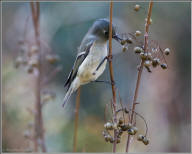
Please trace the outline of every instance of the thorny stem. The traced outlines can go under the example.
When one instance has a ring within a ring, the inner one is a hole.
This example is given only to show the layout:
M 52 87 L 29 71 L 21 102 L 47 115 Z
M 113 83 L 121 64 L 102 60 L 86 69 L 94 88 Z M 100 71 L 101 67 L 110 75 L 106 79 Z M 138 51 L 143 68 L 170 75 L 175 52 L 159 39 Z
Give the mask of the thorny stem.
M 38 147 L 39 145 L 42 151 L 42 152 L 46 152 L 46 148 L 44 138 L 44 134 L 43 121 L 42 114 L 41 97 L 41 88 L 40 84 L 41 80 L 41 47 L 40 43 L 39 20 L 40 9 L 39 2 L 30 2 L 31 10 L 32 14 L 32 18 L 34 26 L 35 38 L 35 42 L 38 48 L 38 57 L 39 67 L 35 76 L 36 87 L 35 92 L 36 99 L 35 106 L 35 126 L 34 145 L 34 149 L 36 153 L 38 151 Z
M 135 91 L 133 100 L 132 105 L 131 119 L 131 123 L 133 122 L 133 118 L 135 110 L 138 94 L 139 87 L 142 73 L 144 64 L 144 60 L 141 60 L 140 67 L 137 75 L 137 79 Z M 144 52 L 146 52 L 148 44 L 148 36 L 150 21 L 152 11 L 153 1 L 150 1 L 148 10 L 147 21 L 145 25 L 144 43 Z M 128 134 L 126 149 L 126 152 L 128 152 L 130 143 L 130 138 L 132 137 Z
M 79 115 L 80 101 L 80 87 L 77 91 L 76 101 L 75 114 L 75 120 L 74 131 L 73 146 L 73 152 L 76 152 L 77 148 L 77 138 L 78 132 L 77 134 L 78 128 L 78 123 Z
M 109 60 L 109 67 L 110 75 L 112 90 L 113 98 L 113 102 L 112 100 L 114 112 L 113 119 L 114 123 L 118 122 L 117 121 L 116 112 L 116 91 L 114 81 L 113 69 L 112 60 Z M 110 5 L 110 18 L 109 33 L 109 52 L 108 57 L 111 57 L 112 59 L 112 19 L 113 7 L 113 3 L 111 0 Z M 114 129 L 114 139 L 113 148 L 113 152 L 116 152 L 117 136 L 117 131 L 118 130 Z

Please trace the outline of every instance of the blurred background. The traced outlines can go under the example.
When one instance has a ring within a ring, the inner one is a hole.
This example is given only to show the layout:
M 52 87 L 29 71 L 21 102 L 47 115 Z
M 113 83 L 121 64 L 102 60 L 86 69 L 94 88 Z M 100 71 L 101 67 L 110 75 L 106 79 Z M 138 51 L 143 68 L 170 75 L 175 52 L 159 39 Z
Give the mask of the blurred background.
M 130 147 L 130 152 L 191 152 L 191 102 L 190 98 L 191 60 L 191 12 L 190 3 L 186 2 L 155 2 L 152 12 L 152 24 L 150 27 L 150 38 L 157 40 L 163 49 L 167 47 L 171 49 L 171 54 L 166 58 L 168 65 L 168 69 L 163 71 L 160 67 L 153 69 L 151 74 L 144 69 L 141 82 L 138 101 L 140 104 L 136 106 L 136 111 L 145 117 L 149 127 L 148 136 L 151 143 L 147 146 L 137 141 L 133 141 Z M 64 83 L 67 78 L 76 56 L 78 46 L 91 25 L 97 18 L 109 18 L 109 3 L 105 2 L 40 2 L 40 36 L 44 43 L 43 51 L 51 51 L 59 56 L 60 61 L 55 64 L 44 63 L 43 68 L 43 74 L 45 79 L 52 75 L 52 70 L 59 67 L 61 71 L 55 75 L 43 86 L 42 90 L 46 91 L 50 91 L 56 95 L 55 99 L 52 99 L 43 106 L 43 116 L 45 132 L 45 142 L 48 152 L 73 152 L 73 147 L 75 94 L 71 97 L 70 102 L 66 109 L 62 109 L 62 100 L 65 94 Z M 30 5 L 26 2 L 24 3 L 2 2 L 2 42 L 3 40 L 2 53 L 2 124 L 3 128 L 2 133 L 3 152 L 28 152 L 33 145 L 29 140 L 25 138 L 29 124 L 34 122 L 33 116 L 28 109 L 33 109 L 35 98 L 34 78 L 32 74 L 28 73 L 24 67 L 15 68 L 15 61 L 22 53 L 25 47 L 21 42 L 25 39 L 33 42 L 34 36 Z M 98 83 L 90 83 L 81 88 L 77 150 L 79 152 L 112 152 L 112 144 L 106 143 L 102 135 L 104 120 L 104 110 L 105 104 L 109 103 L 112 96 L 110 85 Z M 130 107 L 133 98 L 139 59 L 134 53 L 131 45 L 127 52 L 122 52 L 122 47 L 117 42 L 113 41 L 113 49 L 114 57 L 113 62 L 116 85 L 121 95 L 124 106 Z M 137 12 L 133 11 L 136 3 L 130 2 L 114 2 L 113 17 L 113 22 L 116 26 L 119 33 L 133 33 L 137 30 L 144 32 L 145 19 L 147 14 L 148 3 L 138 3 L 142 8 Z M 125 151 L 126 140 L 127 136 L 125 134 L 122 141 L 117 147 L 117 151 L 121 152 Z M 137 125 L 139 133 L 143 134 L 145 130 L 144 121 L 138 120 Z M 107 66 L 106 72 L 98 79 L 103 80 L 109 80 L 109 71 Z M 140 36 L 141 41 L 144 36 Z

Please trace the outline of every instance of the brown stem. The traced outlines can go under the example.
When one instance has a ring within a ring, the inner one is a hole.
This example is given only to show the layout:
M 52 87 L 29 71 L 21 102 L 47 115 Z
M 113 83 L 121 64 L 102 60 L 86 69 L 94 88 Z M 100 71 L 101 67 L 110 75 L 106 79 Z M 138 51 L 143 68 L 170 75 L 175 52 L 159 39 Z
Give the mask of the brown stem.
M 80 101 L 80 87 L 77 91 L 76 101 L 75 114 L 75 118 L 74 131 L 73 146 L 73 152 L 76 152 L 77 148 L 77 142 L 78 128 L 78 123 L 79 115 Z
M 46 152 L 46 150 L 44 138 L 44 134 L 43 121 L 42 114 L 41 97 L 41 88 L 40 84 L 41 80 L 41 46 L 40 42 L 39 21 L 39 14 L 40 10 L 39 6 L 39 2 L 33 3 L 35 2 L 30 2 L 31 9 L 32 13 L 32 17 L 34 26 L 35 37 L 35 41 L 38 48 L 38 56 L 39 68 L 37 69 L 37 73 L 35 76 L 35 87 L 36 85 L 35 94 L 36 98 L 35 107 L 35 127 L 34 144 L 35 148 L 34 149 L 36 153 L 38 150 L 38 146 L 40 146 L 42 151 L 42 152 Z
M 113 7 L 113 3 L 111 0 L 110 5 L 110 18 L 109 33 L 109 52 L 108 56 L 110 60 L 109 61 L 109 65 L 110 77 L 112 89 L 113 99 L 112 104 L 113 102 L 113 107 L 114 111 L 113 114 L 114 112 L 113 119 L 114 123 L 118 122 L 117 121 L 116 114 L 116 91 L 115 86 L 114 82 L 115 84 L 114 80 L 112 60 L 112 19 Z M 113 148 L 113 152 L 116 152 L 117 136 L 117 131 L 118 130 L 114 129 L 114 139 Z
M 137 75 L 137 79 L 135 91 L 133 100 L 132 105 L 131 119 L 131 123 L 133 122 L 133 118 L 135 110 L 138 94 L 140 83 L 142 73 L 144 64 L 144 60 L 141 60 L 140 67 Z M 145 26 L 144 42 L 144 52 L 146 52 L 148 44 L 148 36 L 150 21 L 152 10 L 153 3 L 154 2 L 150 1 L 148 11 L 147 20 Z M 128 134 L 126 149 L 126 152 L 128 152 L 130 143 L 130 137 L 132 137 Z

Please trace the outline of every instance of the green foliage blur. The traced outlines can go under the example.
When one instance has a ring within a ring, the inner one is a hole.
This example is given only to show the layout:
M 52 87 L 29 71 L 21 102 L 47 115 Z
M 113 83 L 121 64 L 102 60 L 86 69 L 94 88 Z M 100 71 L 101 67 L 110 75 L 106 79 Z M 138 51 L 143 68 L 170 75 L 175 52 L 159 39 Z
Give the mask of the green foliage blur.
M 131 143 L 130 152 L 190 152 L 191 144 L 191 102 L 190 98 L 191 60 L 191 4 L 188 2 L 154 2 L 154 6 L 152 12 L 152 18 L 153 22 L 150 28 L 150 38 L 158 41 L 162 48 L 171 48 L 171 53 L 166 59 L 168 63 L 168 70 L 154 69 L 151 74 L 145 70 L 142 75 L 142 82 L 140 87 L 138 100 L 140 104 L 136 106 L 136 111 L 143 115 L 148 123 L 150 144 L 146 146 L 137 141 Z M 75 94 L 71 97 L 70 102 L 66 109 L 62 109 L 62 100 L 65 94 L 64 83 L 67 78 L 76 56 L 78 46 L 91 25 L 97 18 L 109 18 L 109 2 L 40 2 L 40 36 L 50 47 L 53 52 L 59 55 L 60 61 L 57 63 L 63 67 L 61 71 L 47 84 L 42 88 L 56 93 L 56 99 L 49 102 L 43 107 L 43 114 L 45 133 L 45 142 L 49 152 L 73 152 L 73 147 Z M 14 66 L 15 60 L 19 53 L 18 41 L 23 38 L 23 33 L 26 20 L 29 17 L 27 29 L 27 38 L 33 38 L 33 25 L 31 19 L 31 12 L 29 3 L 25 2 L 2 2 L 2 9 L 2 76 L 2 134 L 3 152 L 25 152 L 31 146 L 28 140 L 24 138 L 23 134 L 26 130 L 29 122 L 33 122 L 33 116 L 28 112 L 27 108 L 33 108 L 34 104 L 34 88 L 32 75 L 27 73 L 23 68 L 16 69 Z M 102 135 L 104 120 L 104 110 L 105 104 L 109 103 L 112 97 L 111 89 L 110 85 L 98 83 L 91 83 L 81 87 L 81 95 L 77 149 L 78 152 L 112 152 L 112 144 L 106 143 Z M 116 85 L 121 95 L 124 105 L 130 107 L 134 92 L 139 58 L 134 53 L 131 46 L 127 52 L 123 53 L 122 48 L 117 42 L 113 41 L 113 49 L 114 57 L 113 62 Z M 138 3 L 142 8 L 137 12 L 133 11 L 136 3 L 130 2 L 114 2 L 113 18 L 113 22 L 116 26 L 119 33 L 134 33 L 137 29 L 144 33 L 145 18 L 147 14 L 148 3 Z M 117 147 L 117 151 L 124 152 L 126 143 L 126 135 L 124 135 L 122 141 Z M 137 126 L 141 134 L 146 130 L 142 121 L 138 121 Z M 109 80 L 109 72 L 107 66 L 106 72 L 98 79 L 103 80 Z M 43 67 L 46 71 L 55 67 L 48 64 Z

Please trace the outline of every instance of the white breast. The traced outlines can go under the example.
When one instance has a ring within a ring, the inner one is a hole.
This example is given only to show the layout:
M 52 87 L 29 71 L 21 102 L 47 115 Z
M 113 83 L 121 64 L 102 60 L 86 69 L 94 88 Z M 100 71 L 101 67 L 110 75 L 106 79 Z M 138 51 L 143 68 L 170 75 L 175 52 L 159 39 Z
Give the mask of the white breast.
M 88 55 L 81 65 L 80 66 L 77 75 L 80 78 L 81 84 L 89 83 L 88 82 L 96 80 L 103 72 L 105 70 L 106 62 L 106 61 L 102 64 L 98 71 L 96 71 L 96 69 L 100 63 L 107 55 L 107 42 L 102 43 L 98 42 L 95 42 L 90 49 L 90 51 Z

